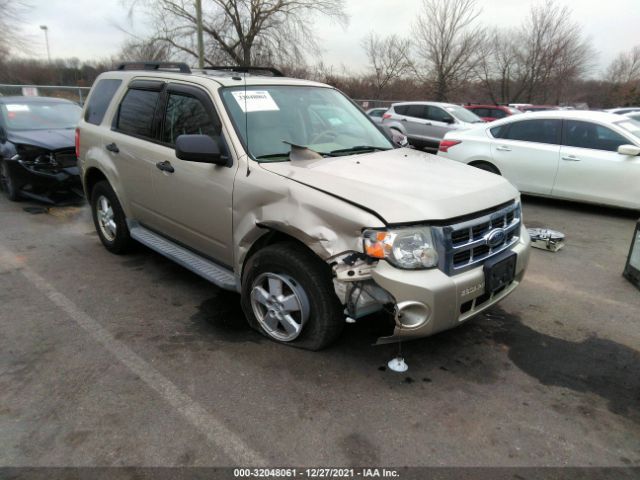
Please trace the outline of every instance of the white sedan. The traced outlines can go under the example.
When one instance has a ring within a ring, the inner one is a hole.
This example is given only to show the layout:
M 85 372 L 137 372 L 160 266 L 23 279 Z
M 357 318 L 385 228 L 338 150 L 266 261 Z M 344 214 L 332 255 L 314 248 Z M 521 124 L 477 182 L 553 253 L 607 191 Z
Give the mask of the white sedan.
M 440 145 L 438 155 L 474 166 L 504 176 L 523 193 L 574 200 L 640 210 L 640 121 L 610 113 L 585 111 L 547 111 L 510 117 L 466 130 L 448 132 Z

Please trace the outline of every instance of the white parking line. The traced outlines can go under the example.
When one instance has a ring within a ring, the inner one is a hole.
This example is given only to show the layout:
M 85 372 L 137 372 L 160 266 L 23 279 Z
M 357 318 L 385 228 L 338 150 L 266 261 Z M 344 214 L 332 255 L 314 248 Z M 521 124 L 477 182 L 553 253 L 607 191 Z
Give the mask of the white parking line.
M 123 343 L 114 338 L 111 333 L 64 295 L 58 291 L 41 276 L 30 268 L 24 261 L 0 244 L 0 270 L 17 270 L 36 288 L 63 311 L 95 340 L 103 346 L 125 366 L 158 394 L 182 415 L 215 446 L 231 459 L 232 463 L 249 466 L 266 465 L 266 460 L 243 441 L 238 435 L 231 431 L 219 420 L 190 397 L 184 393 L 173 383 Z

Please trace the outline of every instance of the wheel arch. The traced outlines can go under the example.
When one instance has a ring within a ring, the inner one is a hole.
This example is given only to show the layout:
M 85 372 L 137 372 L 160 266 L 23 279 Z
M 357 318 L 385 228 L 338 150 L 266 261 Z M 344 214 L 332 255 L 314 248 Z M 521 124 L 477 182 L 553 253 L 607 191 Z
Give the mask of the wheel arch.
M 473 160 L 469 162 L 468 163 L 469 166 L 477 167 L 481 165 L 486 165 L 496 170 L 498 174 L 502 176 L 502 172 L 501 171 L 495 163 L 487 160 L 481 159 L 483 160 Z

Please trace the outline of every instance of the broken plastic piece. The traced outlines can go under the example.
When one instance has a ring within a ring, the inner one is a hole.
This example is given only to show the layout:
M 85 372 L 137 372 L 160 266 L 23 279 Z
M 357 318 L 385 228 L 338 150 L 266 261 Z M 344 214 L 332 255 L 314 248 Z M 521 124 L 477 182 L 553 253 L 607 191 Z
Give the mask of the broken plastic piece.
M 527 230 L 531 239 L 531 246 L 537 248 L 555 252 L 556 252 L 565 246 L 565 234 L 557 231 L 541 228 L 529 228 Z
M 388 368 L 393 371 L 395 372 L 402 373 L 407 371 L 408 370 L 408 366 L 402 357 L 399 356 L 394 358 L 388 362 Z

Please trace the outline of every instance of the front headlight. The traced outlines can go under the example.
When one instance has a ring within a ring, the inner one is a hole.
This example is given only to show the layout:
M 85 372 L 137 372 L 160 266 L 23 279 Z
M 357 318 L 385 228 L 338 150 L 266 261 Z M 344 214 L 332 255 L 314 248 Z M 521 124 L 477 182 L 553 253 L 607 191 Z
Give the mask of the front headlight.
M 406 269 L 422 269 L 435 267 L 439 263 L 431 229 L 427 227 L 409 227 L 387 230 L 365 230 L 363 234 L 364 252 L 369 256 L 375 258 L 386 259 L 395 266 Z

